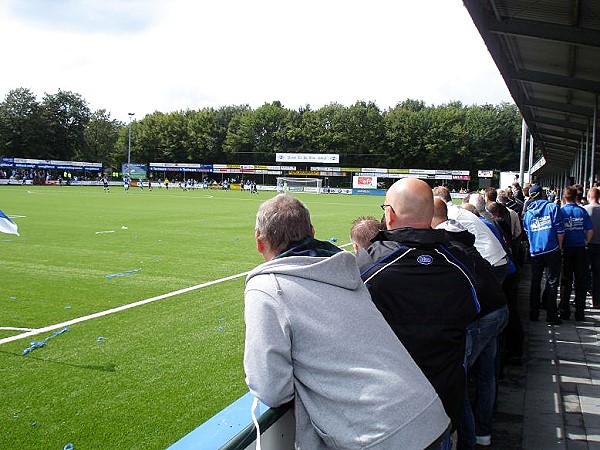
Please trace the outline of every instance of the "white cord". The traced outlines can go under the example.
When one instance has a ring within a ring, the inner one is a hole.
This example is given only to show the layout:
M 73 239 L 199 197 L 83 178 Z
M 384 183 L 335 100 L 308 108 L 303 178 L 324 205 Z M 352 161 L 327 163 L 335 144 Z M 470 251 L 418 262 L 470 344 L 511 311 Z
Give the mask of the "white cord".
M 259 400 L 255 396 L 252 404 L 251 411 L 252 419 L 256 429 L 256 445 L 255 449 L 257 450 L 261 450 L 261 440 L 260 442 L 261 435 L 258 422 L 256 415 L 256 409 L 258 408 L 258 404 Z

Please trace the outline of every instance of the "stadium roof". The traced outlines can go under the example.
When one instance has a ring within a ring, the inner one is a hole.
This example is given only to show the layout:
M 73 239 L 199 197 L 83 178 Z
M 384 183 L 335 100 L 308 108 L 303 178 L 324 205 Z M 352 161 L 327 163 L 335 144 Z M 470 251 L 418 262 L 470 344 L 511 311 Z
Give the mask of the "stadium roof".
M 600 2 L 596 0 L 462 0 L 489 50 L 529 128 L 546 161 L 536 174 L 547 175 L 562 173 L 571 169 L 581 145 L 585 151 L 586 133 L 589 127 L 589 147 L 591 152 L 594 111 L 600 89 Z M 599 162 L 597 152 L 595 156 L 596 168 Z

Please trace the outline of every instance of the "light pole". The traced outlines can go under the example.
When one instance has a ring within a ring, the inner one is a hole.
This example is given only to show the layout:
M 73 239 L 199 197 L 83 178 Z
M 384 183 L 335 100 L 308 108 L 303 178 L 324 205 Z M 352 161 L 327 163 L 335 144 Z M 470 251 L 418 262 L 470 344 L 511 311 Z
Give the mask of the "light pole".
M 127 170 L 127 174 L 130 179 L 130 175 L 131 169 L 130 171 L 131 147 L 131 120 L 135 113 L 128 113 L 129 118 L 128 135 L 128 155 Z

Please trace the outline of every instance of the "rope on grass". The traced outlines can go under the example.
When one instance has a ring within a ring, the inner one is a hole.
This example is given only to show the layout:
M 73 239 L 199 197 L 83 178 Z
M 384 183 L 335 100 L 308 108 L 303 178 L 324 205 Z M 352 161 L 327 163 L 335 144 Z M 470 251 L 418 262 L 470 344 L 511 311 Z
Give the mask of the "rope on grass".
M 48 336 L 41 341 L 32 341 L 30 346 L 27 348 L 23 350 L 22 355 L 23 356 L 38 348 L 44 347 L 48 340 L 49 340 L 65 332 L 70 331 L 69 327 L 66 327 L 61 330 L 55 332 L 51 335 Z
M 143 269 L 139 268 L 137 269 L 129 270 L 122 272 L 110 274 L 105 276 L 105 278 L 111 279 L 117 277 L 121 277 L 134 275 L 136 273 L 142 270 Z

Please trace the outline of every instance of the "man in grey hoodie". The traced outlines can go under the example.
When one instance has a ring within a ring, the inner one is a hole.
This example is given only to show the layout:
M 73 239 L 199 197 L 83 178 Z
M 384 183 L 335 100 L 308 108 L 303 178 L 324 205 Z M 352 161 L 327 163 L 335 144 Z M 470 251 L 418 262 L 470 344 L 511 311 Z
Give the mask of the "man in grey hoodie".
M 352 449 L 401 449 L 445 448 L 449 444 L 448 433 L 449 421 L 439 397 L 374 305 L 362 281 L 354 256 L 329 243 L 316 240 L 308 211 L 303 203 L 291 196 L 281 194 L 261 204 L 257 216 L 255 234 L 257 249 L 266 261 L 251 271 L 246 280 L 245 303 L 246 336 L 244 362 L 247 383 L 251 392 L 268 406 L 275 407 L 294 400 L 296 427 L 296 448 L 308 450 L 335 448 Z

